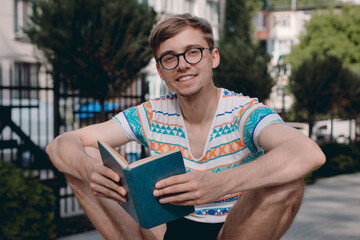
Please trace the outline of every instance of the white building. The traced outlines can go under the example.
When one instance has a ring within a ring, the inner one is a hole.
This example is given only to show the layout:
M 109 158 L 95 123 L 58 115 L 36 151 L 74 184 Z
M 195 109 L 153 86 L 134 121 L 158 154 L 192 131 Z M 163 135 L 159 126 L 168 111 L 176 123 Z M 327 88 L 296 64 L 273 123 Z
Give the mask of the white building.
M 0 11 L 0 84 L 1 88 L 0 95 L 0 106 L 12 106 L 11 111 L 12 120 L 36 143 L 43 147 L 47 145 L 48 139 L 52 136 L 53 128 L 53 114 L 50 110 L 45 112 L 46 105 L 51 103 L 53 96 L 48 94 L 39 88 L 45 88 L 51 84 L 51 79 L 45 77 L 45 68 L 39 62 L 34 53 L 36 51 L 34 45 L 31 44 L 22 29 L 28 25 L 32 9 L 32 0 L 2 0 Z M 8 128 L 5 128 L 0 134 L 4 140 L 11 134 Z M 27 121 L 31 118 L 38 119 L 39 123 Z M 27 89 L 26 91 L 19 90 L 20 88 Z M 37 134 L 33 134 L 40 132 L 42 137 Z
M 4 81 L 12 81 L 11 85 L 32 86 L 39 81 L 37 73 L 40 71 L 41 67 L 34 55 L 35 47 L 31 44 L 22 31 L 23 27 L 26 27 L 29 21 L 29 16 L 31 13 L 31 0 L 1 0 L 0 17 L 0 79 L 3 85 L 10 84 Z

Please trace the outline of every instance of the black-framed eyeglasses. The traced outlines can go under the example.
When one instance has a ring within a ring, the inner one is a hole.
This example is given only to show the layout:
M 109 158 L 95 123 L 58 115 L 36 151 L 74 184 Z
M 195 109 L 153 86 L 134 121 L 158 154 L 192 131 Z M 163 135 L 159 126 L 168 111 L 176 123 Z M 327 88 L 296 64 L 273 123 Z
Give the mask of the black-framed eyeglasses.
M 203 49 L 212 50 L 212 48 L 198 47 L 192 47 L 188 49 L 185 52 L 177 54 L 171 53 L 164 55 L 157 59 L 156 60 L 161 64 L 164 69 L 168 70 L 172 70 L 176 68 L 178 66 L 179 62 L 179 56 L 183 56 L 186 62 L 190 64 L 196 64 L 200 62 L 202 60 L 203 56 Z

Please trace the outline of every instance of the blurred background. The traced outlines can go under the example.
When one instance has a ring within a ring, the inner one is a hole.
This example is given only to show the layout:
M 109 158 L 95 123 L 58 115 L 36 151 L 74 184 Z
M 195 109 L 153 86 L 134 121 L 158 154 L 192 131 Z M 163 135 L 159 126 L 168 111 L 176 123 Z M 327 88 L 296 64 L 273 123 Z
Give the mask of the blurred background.
M 148 46 L 148 39 L 152 28 L 157 21 L 170 15 L 188 12 L 207 19 L 213 27 L 216 44 L 221 56 L 221 63 L 214 73 L 214 80 L 217 86 L 255 97 L 279 113 L 289 125 L 300 130 L 319 144 L 327 156 L 327 163 L 320 169 L 305 177 L 308 185 L 320 178 L 360 171 L 359 135 L 360 131 L 360 0 L 352 0 L 154 0 L 1 0 L 0 21 L 0 182 L 0 239 L 52 239 L 93 229 L 66 183 L 65 177 L 53 167 L 44 151 L 47 144 L 58 135 L 87 125 L 105 121 L 125 109 L 139 104 L 148 99 L 171 93 L 157 74 L 151 51 Z M 135 142 L 118 149 L 130 162 L 147 155 L 146 149 Z

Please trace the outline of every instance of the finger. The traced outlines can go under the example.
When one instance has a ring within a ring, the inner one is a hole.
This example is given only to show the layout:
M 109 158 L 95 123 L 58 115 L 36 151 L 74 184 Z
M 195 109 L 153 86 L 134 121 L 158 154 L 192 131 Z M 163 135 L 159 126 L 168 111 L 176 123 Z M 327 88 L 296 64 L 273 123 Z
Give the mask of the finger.
M 159 199 L 159 202 L 162 204 L 167 204 L 167 203 L 175 205 L 196 205 L 196 203 L 200 202 L 200 199 L 199 199 L 194 196 L 194 193 L 182 193 L 184 194 L 180 194 L 163 197 Z
M 115 201 L 126 202 L 126 197 L 122 195 L 117 192 L 103 186 L 95 183 L 91 183 L 90 186 L 95 196 L 103 197 L 115 200 Z
M 120 181 L 120 177 L 111 169 L 101 164 L 97 164 L 94 168 L 95 171 L 100 174 L 106 177 L 111 179 L 116 182 L 118 182 Z
M 116 183 L 110 179 L 103 176 L 97 173 L 95 173 L 91 175 L 91 183 L 92 183 L 96 184 L 94 186 L 98 185 L 106 187 L 106 188 L 119 193 L 120 194 L 124 196 L 126 195 L 126 191 L 122 186 L 117 183 Z M 90 185 L 91 187 L 91 184 Z
M 166 195 L 172 195 L 187 192 L 195 190 L 195 189 L 190 187 L 190 184 L 186 183 L 182 183 L 184 184 L 179 184 L 173 185 L 160 189 L 155 189 L 153 193 L 154 196 L 157 197 L 163 196 Z
M 183 174 L 172 176 L 168 178 L 161 180 L 155 184 L 155 187 L 158 189 L 164 188 L 172 185 L 179 184 L 183 183 L 188 182 L 189 178 L 188 174 L 184 173 L 186 174 Z
M 126 203 L 127 201 L 127 199 L 123 197 L 120 199 L 115 199 L 111 197 L 98 192 L 93 192 L 93 193 L 95 196 L 104 198 L 112 200 L 118 202 L 122 203 Z

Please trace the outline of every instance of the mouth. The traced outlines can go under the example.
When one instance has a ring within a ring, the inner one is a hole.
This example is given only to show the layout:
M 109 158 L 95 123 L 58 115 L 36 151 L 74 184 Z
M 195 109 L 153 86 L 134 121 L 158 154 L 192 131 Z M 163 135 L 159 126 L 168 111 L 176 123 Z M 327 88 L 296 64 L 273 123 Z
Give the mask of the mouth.
M 198 75 L 185 75 L 187 76 L 183 76 L 176 79 L 176 81 L 180 82 L 184 82 L 192 79 L 196 77 Z

